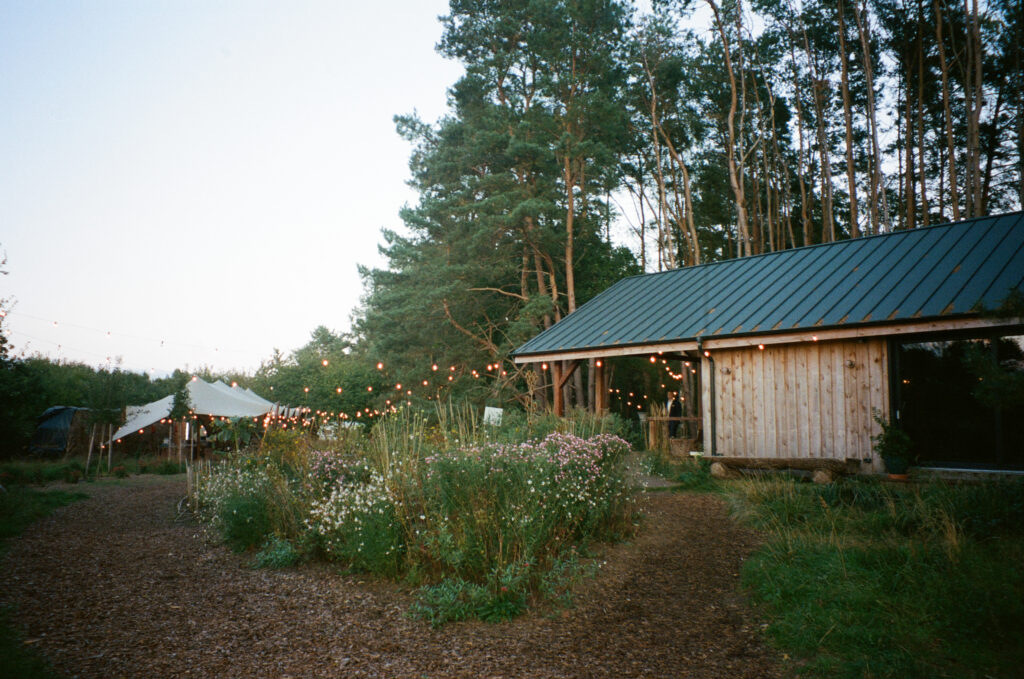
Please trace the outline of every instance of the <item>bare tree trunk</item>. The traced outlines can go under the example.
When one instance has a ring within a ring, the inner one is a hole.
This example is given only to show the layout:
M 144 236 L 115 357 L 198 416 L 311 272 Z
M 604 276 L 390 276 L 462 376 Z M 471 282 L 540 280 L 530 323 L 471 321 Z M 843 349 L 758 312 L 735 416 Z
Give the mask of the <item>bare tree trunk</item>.
M 658 131 L 660 127 L 660 120 L 658 112 L 658 100 L 656 86 L 653 75 L 645 56 L 643 65 L 650 91 L 649 115 L 651 124 L 651 133 L 656 169 L 656 178 L 658 187 L 659 207 L 657 214 L 657 219 L 659 239 L 663 244 L 663 249 L 667 253 L 669 268 L 677 268 L 676 253 L 670 228 L 665 217 L 667 213 L 667 199 L 660 142 Z
M 738 256 L 747 256 L 751 254 L 751 247 L 748 227 L 743 184 L 738 174 L 736 159 L 736 145 L 735 118 L 738 103 L 736 78 L 733 70 L 728 40 L 721 20 L 718 8 L 713 0 L 706 0 L 713 12 L 717 29 L 722 40 L 725 64 L 730 85 L 730 107 L 727 119 L 728 136 L 726 153 L 730 185 L 734 194 L 737 213 Z
M 850 232 L 851 238 L 860 237 L 855 170 L 853 154 L 853 130 L 851 104 L 849 88 L 849 79 L 846 43 L 845 9 L 843 0 L 838 1 L 838 18 L 842 95 L 844 112 L 847 178 L 850 207 Z
M 874 94 L 873 71 L 871 57 L 868 18 L 855 3 L 854 9 L 862 50 L 867 92 L 867 115 L 872 137 L 872 164 L 871 189 L 872 233 L 878 233 L 881 225 L 891 231 L 891 223 L 881 166 L 881 154 Z M 874 212 L 880 204 L 881 210 L 880 222 Z M 864 9 L 866 13 L 866 0 Z
M 699 265 L 701 261 L 701 252 L 693 217 L 693 208 L 690 184 L 690 177 L 685 164 L 659 121 L 658 127 L 670 156 L 675 164 L 680 170 L 683 178 L 685 209 L 685 222 L 692 245 L 692 258 L 691 263 Z
M 918 42 L 918 174 L 921 180 L 921 221 L 924 226 L 928 226 L 930 220 L 928 213 L 928 185 L 925 161 L 925 52 L 924 39 L 922 32 L 925 21 L 925 10 L 923 0 L 918 0 Z
M 912 67 L 908 61 L 905 77 L 904 98 L 905 154 L 906 160 L 904 181 L 905 180 L 906 229 L 916 228 L 916 217 L 917 203 L 916 199 L 915 166 L 913 146 L 914 135 L 912 120 L 912 81 L 911 77 Z
M 984 101 L 982 95 L 982 70 L 983 48 L 981 42 L 978 9 L 978 0 L 964 0 L 967 36 L 966 44 L 965 95 L 965 104 L 967 115 L 966 193 L 968 218 L 981 215 L 980 140 L 980 114 Z
M 789 27 L 788 32 L 794 90 L 794 99 L 797 118 L 798 146 L 798 160 L 797 177 L 801 200 L 801 220 L 803 239 L 802 245 L 810 245 L 811 241 L 808 194 L 804 178 L 806 165 L 804 152 L 805 146 L 803 131 L 804 127 L 802 103 L 802 90 L 800 86 L 799 75 L 795 51 L 793 32 Z
M 933 4 L 934 8 L 936 28 L 936 38 L 940 63 L 942 90 L 943 108 L 947 148 L 948 162 L 950 203 L 952 207 L 953 221 L 960 221 L 960 199 L 958 193 L 958 185 L 954 142 L 948 78 L 948 67 L 945 54 L 943 35 L 943 25 L 944 21 L 941 9 L 942 0 L 934 0 Z
M 564 162 L 563 168 L 567 202 L 566 221 L 565 268 L 567 303 L 568 314 L 576 310 L 574 275 L 574 233 L 575 201 L 574 190 L 576 177 L 571 168 L 572 163 L 567 152 Z
M 835 240 L 835 230 L 833 210 L 833 194 L 830 153 L 822 93 L 828 81 L 820 78 L 819 72 L 814 55 L 810 47 L 805 25 L 802 26 L 803 43 L 812 79 L 812 100 L 815 106 L 817 135 L 821 168 L 821 192 L 823 223 L 822 241 L 831 242 Z
M 1000 131 L 996 125 L 987 126 L 985 150 L 985 166 L 982 176 L 980 207 L 981 214 L 987 214 L 991 186 L 991 182 L 997 150 L 1000 144 Z M 996 121 L 1000 119 L 1003 103 L 1003 91 L 1001 87 L 997 92 L 996 99 L 993 107 L 992 120 Z

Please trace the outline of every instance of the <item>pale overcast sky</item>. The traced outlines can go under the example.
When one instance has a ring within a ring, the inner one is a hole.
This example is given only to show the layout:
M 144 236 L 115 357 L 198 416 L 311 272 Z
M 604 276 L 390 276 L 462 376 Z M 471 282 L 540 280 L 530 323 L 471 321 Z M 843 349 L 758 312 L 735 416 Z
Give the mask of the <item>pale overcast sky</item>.
M 303 1 L 286 2 L 170 0 L 76 1 L 0 0 L 0 248 L 6 252 L 9 275 L 0 277 L 0 296 L 17 300 L 5 323 L 15 350 L 103 365 L 120 357 L 124 368 L 161 373 L 186 366 L 252 370 L 277 347 L 288 352 L 304 344 L 317 324 L 344 331 L 362 292 L 356 264 L 379 264 L 380 227 L 399 228 L 398 210 L 416 197 L 407 187 L 409 147 L 394 131 L 393 115 L 417 111 L 430 122 L 445 113 L 446 90 L 462 70 L 433 51 L 442 31 L 436 17 L 448 11 L 445 0 Z

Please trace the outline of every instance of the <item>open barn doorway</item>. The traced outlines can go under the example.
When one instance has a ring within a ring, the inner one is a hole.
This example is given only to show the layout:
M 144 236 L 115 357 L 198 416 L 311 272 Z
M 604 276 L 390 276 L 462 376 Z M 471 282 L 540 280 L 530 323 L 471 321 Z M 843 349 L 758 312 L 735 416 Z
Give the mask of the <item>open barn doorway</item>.
M 1004 335 L 991 337 L 904 341 L 896 344 L 894 379 L 898 421 L 912 439 L 914 454 L 919 465 L 984 469 L 1024 469 L 1024 335 Z

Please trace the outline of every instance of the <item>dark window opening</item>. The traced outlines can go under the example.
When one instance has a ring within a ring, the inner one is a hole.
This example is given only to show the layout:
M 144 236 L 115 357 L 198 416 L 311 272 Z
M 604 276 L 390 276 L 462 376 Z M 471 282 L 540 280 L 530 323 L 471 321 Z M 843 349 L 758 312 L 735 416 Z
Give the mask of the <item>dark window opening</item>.
M 1010 469 L 1024 469 L 1024 335 L 998 337 L 898 343 L 894 375 L 896 399 L 899 423 L 912 439 L 914 459 L 920 465 Z

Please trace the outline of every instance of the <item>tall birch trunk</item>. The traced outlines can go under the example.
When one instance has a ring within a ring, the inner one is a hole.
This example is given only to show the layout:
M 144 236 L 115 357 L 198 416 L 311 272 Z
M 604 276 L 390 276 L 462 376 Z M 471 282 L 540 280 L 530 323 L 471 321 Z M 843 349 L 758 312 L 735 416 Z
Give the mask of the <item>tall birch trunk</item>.
M 728 136 L 726 153 L 730 185 L 733 191 L 737 215 L 737 235 L 738 239 L 737 250 L 740 256 L 747 256 L 751 254 L 751 246 L 747 218 L 743 184 L 741 179 L 738 175 L 735 150 L 736 139 L 735 124 L 735 119 L 738 102 L 736 77 L 733 71 L 729 45 L 725 31 L 721 21 L 719 10 L 714 0 L 706 0 L 712 10 L 717 28 L 722 41 L 725 64 L 730 85 L 730 105 L 727 121 Z
M 882 226 L 891 231 L 891 222 L 881 165 L 881 154 L 874 92 L 873 71 L 871 56 L 868 18 L 865 14 L 867 6 L 864 0 L 864 12 L 855 3 L 854 12 L 861 44 L 867 91 L 867 115 L 872 137 L 872 164 L 871 187 L 872 231 L 877 234 Z M 880 221 L 874 221 L 879 218 L 873 212 L 881 207 Z
M 842 95 L 844 112 L 847 175 L 850 210 L 850 234 L 853 239 L 860 236 L 855 170 L 853 152 L 853 129 L 851 103 L 849 88 L 849 69 L 847 60 L 845 14 L 844 0 L 838 0 L 838 11 L 839 45 L 840 50 Z
M 949 181 L 949 198 L 952 209 L 953 221 L 960 221 L 960 202 L 953 131 L 948 78 L 948 72 L 943 35 L 943 27 L 944 21 L 941 8 L 943 0 L 933 0 L 936 29 L 936 38 L 940 63 L 943 110 L 946 138 Z

